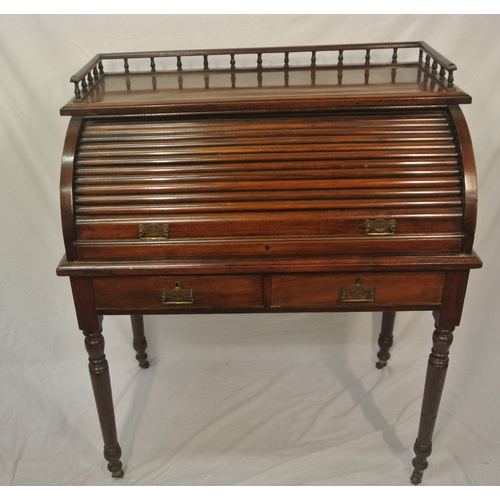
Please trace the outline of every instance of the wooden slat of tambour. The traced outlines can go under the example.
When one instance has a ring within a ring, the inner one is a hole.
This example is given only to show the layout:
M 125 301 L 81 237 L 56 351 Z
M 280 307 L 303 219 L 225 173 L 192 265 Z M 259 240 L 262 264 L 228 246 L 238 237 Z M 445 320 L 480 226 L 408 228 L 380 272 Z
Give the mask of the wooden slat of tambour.
M 293 162 L 264 162 L 207 164 L 201 162 L 188 168 L 184 164 L 160 163 L 152 163 L 118 164 L 110 168 L 106 165 L 94 164 L 78 164 L 75 169 L 76 173 L 75 183 L 87 176 L 92 176 L 96 175 L 104 179 L 115 176 L 142 175 L 150 176 L 161 175 L 172 175 L 178 178 L 195 175 L 209 176 L 214 175 L 259 175 L 263 173 L 271 175 L 279 175 L 283 172 L 293 175 L 302 171 L 304 176 L 315 175 L 319 172 L 329 172 L 332 178 L 349 176 L 354 178 L 370 176 L 377 172 L 383 175 L 393 170 L 395 175 L 439 175 L 443 168 L 451 167 L 454 175 L 460 176 L 461 169 L 457 156 L 440 157 L 438 162 L 432 158 L 401 158 L 379 159 L 368 162 L 360 160 L 327 161 L 321 160 L 314 163 L 308 160 Z M 406 167 L 409 174 L 403 173 Z
M 120 158 L 127 157 L 138 158 L 145 153 L 149 156 L 157 156 L 186 158 L 195 160 L 199 157 L 204 158 L 223 155 L 229 158 L 239 154 L 244 155 L 254 155 L 258 158 L 266 154 L 274 155 L 283 154 L 287 156 L 294 154 L 310 154 L 327 152 L 332 159 L 346 153 L 363 153 L 367 154 L 385 152 L 389 156 L 403 152 L 417 155 L 416 144 L 412 141 L 377 141 L 371 142 L 363 141 L 359 142 L 359 138 L 338 142 L 333 140 L 321 142 L 316 141 L 309 143 L 305 142 L 298 144 L 294 141 L 279 143 L 264 140 L 260 143 L 256 141 L 250 145 L 241 145 L 233 146 L 226 144 L 213 144 L 208 147 L 196 144 L 180 145 L 176 143 L 170 145 L 161 143 L 137 144 L 131 147 L 112 145 L 108 148 L 100 148 L 94 151 L 82 147 L 78 155 L 80 159 L 88 157 L 93 159 Z M 434 153 L 439 154 L 455 154 L 455 147 L 452 141 L 422 141 L 417 142 L 419 157 Z M 280 147 L 286 147 L 282 154 L 276 150 Z
M 300 152 L 285 151 L 281 153 L 271 151 L 266 154 L 250 153 L 230 154 L 226 153 L 218 155 L 199 155 L 199 157 L 159 155 L 149 154 L 141 158 L 123 156 L 123 157 L 79 159 L 79 165 L 119 166 L 128 165 L 134 165 L 170 164 L 197 165 L 201 163 L 208 163 L 221 164 L 226 162 L 231 163 L 238 161 L 245 163 L 250 162 L 281 161 L 300 162 L 309 160 L 312 152 L 305 149 Z M 318 160 L 342 162 L 352 160 L 360 161 L 360 156 L 368 161 L 373 160 L 392 159 L 407 160 L 412 159 L 422 161 L 433 159 L 441 159 L 445 161 L 456 156 L 456 152 L 449 150 L 433 150 L 429 147 L 426 151 L 420 150 L 383 150 L 370 153 L 367 149 L 364 156 L 359 151 L 347 150 L 341 152 L 336 150 L 335 155 L 327 151 L 317 151 L 313 154 Z
M 328 185 L 323 189 L 311 189 L 311 185 L 296 189 L 286 189 L 284 185 L 278 189 L 274 189 L 270 186 L 265 186 L 258 190 L 237 189 L 236 187 L 216 190 L 214 186 L 209 186 L 209 190 L 202 185 L 192 190 L 170 188 L 168 186 L 163 190 L 156 185 L 152 187 L 146 186 L 142 189 L 137 185 L 124 186 L 119 189 L 104 189 L 87 191 L 83 189 L 75 191 L 75 200 L 78 205 L 106 205 L 134 203 L 213 203 L 229 201 L 252 201 L 268 199 L 270 195 L 275 200 L 297 200 L 320 199 L 329 200 L 375 198 L 401 198 L 403 203 L 405 198 L 433 198 L 460 197 L 462 192 L 460 186 L 451 185 L 398 187 L 380 188 L 373 187 L 364 189 L 328 189 Z
M 249 191 L 258 190 L 262 191 L 305 190 L 317 189 L 322 190 L 329 189 L 333 191 L 352 189 L 352 179 L 348 178 L 327 179 L 296 179 L 292 180 L 282 179 L 260 179 L 256 180 L 246 179 L 240 180 L 236 179 L 224 180 L 210 179 L 209 183 L 202 179 L 195 182 L 190 179 L 183 180 L 174 178 L 163 181 L 157 178 L 140 180 L 136 178 L 112 182 L 108 179 L 105 183 L 101 182 L 94 178 L 94 183 L 75 186 L 75 195 L 87 195 L 121 193 L 173 193 L 186 192 L 191 193 L 211 191 Z M 428 178 L 424 177 L 412 178 L 400 178 L 396 176 L 369 178 L 363 180 L 363 189 L 372 189 L 377 188 L 387 190 L 392 190 L 396 188 L 409 188 L 416 189 L 456 187 L 460 185 L 460 179 L 453 177 Z
M 328 112 L 318 111 L 308 113 L 308 117 L 312 120 L 334 120 L 338 121 L 342 120 L 358 122 L 370 118 L 381 120 L 387 117 L 394 119 L 406 120 L 421 119 L 446 118 L 446 109 L 441 107 L 423 109 L 417 108 L 411 109 L 405 108 L 395 109 L 385 108 L 373 109 L 365 108 L 353 113 L 351 109 L 343 109 L 339 108 L 335 110 L 335 116 Z M 144 118 L 137 116 L 132 123 L 151 123 L 151 126 L 155 126 L 155 122 L 168 122 L 176 124 L 192 123 L 192 119 L 176 116 L 171 117 L 164 120 L 159 114 L 157 120 L 155 116 Z M 298 122 L 303 123 L 302 118 L 304 114 L 298 113 L 291 115 L 278 112 L 274 114 L 269 112 L 268 115 L 273 121 L 269 123 L 260 122 L 271 127 L 276 119 L 286 120 L 291 123 Z M 111 123 L 117 126 L 124 122 L 119 120 L 112 121 L 107 118 L 99 122 L 100 117 L 96 117 L 89 120 L 90 124 L 98 126 L 102 125 L 106 127 Z M 215 123 L 226 124 L 231 122 L 231 118 L 228 119 L 223 116 L 218 116 L 212 121 L 207 114 L 207 119 L 203 120 L 203 124 L 210 123 Z M 259 115 L 248 114 L 241 115 L 239 122 L 244 123 L 248 122 L 255 123 L 254 117 Z
M 209 223 L 231 221 L 236 224 L 242 221 L 240 213 L 234 213 L 228 212 L 224 214 L 207 215 L 203 214 L 173 215 L 168 220 L 173 224 L 184 224 L 190 222 L 211 224 Z M 415 219 L 429 217 L 435 218 L 446 217 L 459 217 L 462 213 L 459 207 L 444 213 L 440 207 L 429 208 L 423 213 L 418 207 L 413 209 L 401 208 L 394 208 L 391 212 L 392 215 L 400 220 L 411 218 Z M 313 212 L 301 211 L 297 211 L 294 215 L 295 219 L 304 223 L 316 220 L 327 220 L 339 222 L 338 215 L 334 212 L 326 210 L 318 210 Z M 244 223 L 254 223 L 258 224 L 263 221 L 267 222 L 288 220 L 289 215 L 285 214 L 281 214 L 271 210 L 249 213 L 247 218 Z M 100 219 L 99 223 L 114 223 L 118 224 L 125 223 L 142 223 L 145 219 L 141 216 L 129 216 L 125 214 L 120 216 L 106 218 L 106 217 Z M 345 212 L 345 220 L 358 220 L 363 213 L 362 210 L 352 209 Z M 83 216 L 78 219 L 78 224 L 91 224 L 96 220 L 92 217 L 85 217 Z M 153 217 L 149 219 L 153 222 L 157 222 L 161 220 Z M 374 212 L 370 212 L 377 217 L 382 213 Z
M 355 168 L 343 166 L 333 169 L 328 165 L 320 169 L 317 164 L 312 168 L 294 168 L 288 163 L 289 168 L 285 170 L 280 166 L 272 164 L 266 169 L 264 164 L 240 165 L 210 168 L 210 165 L 199 165 L 188 170 L 182 167 L 159 165 L 152 166 L 118 167 L 111 169 L 103 167 L 80 167 L 76 169 L 75 185 L 92 184 L 97 184 L 116 181 L 121 182 L 187 182 L 199 179 L 210 181 L 237 180 L 274 180 L 278 175 L 280 179 L 359 179 L 392 177 L 454 177 L 460 179 L 460 170 L 456 159 L 448 161 L 443 161 L 441 165 L 419 161 L 417 166 L 407 162 L 407 169 L 398 163 L 392 162 L 394 166 L 388 168 L 389 162 L 383 167 L 372 164 L 362 167 Z
M 183 166 L 177 167 L 173 165 L 159 166 L 137 165 L 133 167 L 124 167 L 104 168 L 97 166 L 80 166 L 76 167 L 78 182 L 83 178 L 89 181 L 93 178 L 111 178 L 141 176 L 139 177 L 157 176 L 162 173 L 166 178 L 179 180 L 198 177 L 211 178 L 227 178 L 227 176 L 257 178 L 266 178 L 285 175 L 287 177 L 315 177 L 322 178 L 326 176 L 331 178 L 346 177 L 397 176 L 401 177 L 424 176 L 437 176 L 458 175 L 460 171 L 457 158 L 437 163 L 430 161 L 415 162 L 405 161 L 381 161 L 363 165 L 358 162 L 343 162 L 336 165 L 331 162 L 320 162 L 314 163 L 302 162 L 298 165 L 290 162 L 256 163 L 248 164 L 246 169 L 240 164 L 224 164 L 219 167 L 212 165 L 200 164 L 187 169 Z
M 212 126 L 209 122 L 200 126 L 198 123 L 188 124 L 179 124 L 174 128 L 170 128 L 166 122 L 164 126 L 155 128 L 147 124 L 142 127 L 123 129 L 112 128 L 108 129 L 96 129 L 89 125 L 85 126 L 84 132 L 83 143 L 95 142 L 100 143 L 117 139 L 121 141 L 132 141 L 136 138 L 155 140 L 162 136 L 168 139 L 184 138 L 189 139 L 193 138 L 210 140 L 214 138 L 229 135 L 238 139 L 248 137 L 278 137 L 291 135 L 303 139 L 313 136 L 363 134 L 369 135 L 389 133 L 398 134 L 409 134 L 413 132 L 419 135 L 434 133 L 442 133 L 450 130 L 445 119 L 415 122 L 379 121 L 350 122 L 342 121 L 320 122 L 311 121 L 309 127 L 304 123 L 291 123 L 277 119 L 271 126 L 251 123 L 245 125 L 240 122 L 226 125 L 218 123 Z
M 364 175 L 363 172 L 371 172 L 372 170 L 390 168 L 410 169 L 424 167 L 430 168 L 446 166 L 459 166 L 458 155 L 438 157 L 440 158 L 426 157 L 373 158 L 369 162 L 363 159 L 347 158 L 332 160 L 319 160 L 313 163 L 309 159 L 297 160 L 265 162 L 261 161 L 236 163 L 232 162 L 222 163 L 206 163 L 201 161 L 195 164 L 167 162 L 141 160 L 119 161 L 113 164 L 87 161 L 77 163 L 76 170 L 77 175 L 93 174 L 100 171 L 105 174 L 117 172 L 128 173 L 146 172 L 155 173 L 161 172 L 179 175 L 190 175 L 194 173 L 228 173 L 240 171 L 246 172 L 277 171 L 284 169 L 292 171 L 303 169 L 305 175 L 311 169 L 326 169 L 331 171 L 334 177 L 345 170 L 350 170 L 353 175 Z
M 239 142 L 249 142 L 261 139 L 268 141 L 277 140 L 291 142 L 300 137 L 301 142 L 316 142 L 321 139 L 320 132 L 317 128 L 312 127 L 306 130 L 289 129 L 284 136 L 282 130 L 259 131 L 240 133 L 236 130 L 222 131 L 202 131 L 187 133 L 158 133 L 154 134 L 148 131 L 140 135 L 136 134 L 124 135 L 113 135 L 109 134 L 98 136 L 85 135 L 81 140 L 81 149 L 94 149 L 110 147 L 132 147 L 134 143 L 139 145 L 143 142 L 176 143 L 180 145 L 199 144 L 217 144 L 221 141 L 228 143 L 232 142 L 227 133 L 231 133 L 233 141 L 236 137 Z M 373 140 L 401 140 L 416 141 L 427 138 L 429 140 L 439 140 L 449 132 L 445 128 L 437 127 L 421 129 L 401 128 L 389 132 L 386 127 L 378 129 L 373 128 L 365 130 L 344 127 L 340 129 L 328 129 L 328 137 L 332 140 L 341 141 L 343 137 L 349 136 L 360 141 L 368 139 Z
M 408 110 L 391 111 L 387 109 L 383 112 L 365 110 L 362 116 L 347 112 L 337 111 L 333 114 L 318 113 L 314 114 L 274 115 L 269 113 L 270 121 L 256 120 L 250 115 L 241 117 L 235 122 L 232 118 L 220 117 L 213 119 L 207 117 L 202 120 L 190 119 L 179 117 L 170 118 L 156 117 L 149 119 L 136 118 L 130 119 L 116 118 L 89 118 L 86 123 L 85 129 L 97 134 L 103 132 L 107 134 L 114 131 L 126 134 L 132 134 L 136 131 L 162 131 L 169 130 L 176 133 L 186 130 L 201 131 L 208 134 L 212 130 L 242 130 L 247 131 L 252 129 L 259 130 L 280 130 L 285 123 L 289 129 L 297 128 L 302 129 L 307 128 L 304 123 L 310 123 L 319 128 L 349 125 L 356 127 L 374 128 L 381 125 L 393 127 L 402 126 L 408 126 L 414 128 L 424 125 L 442 124 L 446 125 L 449 121 L 445 110 L 427 110 L 423 112 Z
M 270 120 L 268 123 L 248 117 L 240 117 L 236 123 L 233 119 L 222 118 L 215 120 L 206 117 L 203 121 L 193 120 L 153 118 L 149 121 L 136 118 L 130 120 L 116 119 L 88 119 L 85 126 L 87 133 L 96 136 L 118 134 L 124 136 L 147 132 L 156 133 L 170 132 L 175 134 L 182 133 L 198 132 L 209 133 L 213 131 L 232 131 L 248 133 L 253 130 L 258 131 L 281 132 L 284 126 L 291 130 L 311 130 L 304 123 L 304 114 L 292 117 L 269 116 Z M 306 116 L 313 130 L 344 128 L 358 128 L 362 129 L 375 128 L 404 128 L 418 130 L 422 128 L 441 126 L 447 127 L 448 119 L 445 113 L 441 112 L 419 114 L 405 113 L 383 113 L 378 111 L 374 114 L 368 114 L 363 117 L 350 114 L 318 115 L 310 114 Z
M 447 126 L 448 118 L 441 110 L 436 112 L 414 113 L 409 112 L 366 114 L 362 118 L 358 115 L 336 113 L 334 116 L 322 115 L 308 115 L 308 122 L 310 126 L 305 125 L 303 118 L 291 117 L 293 118 L 270 117 L 271 121 L 267 123 L 257 121 L 250 118 L 242 118 L 237 121 L 220 119 L 213 121 L 207 119 L 203 121 L 163 120 L 144 120 L 136 119 L 131 121 L 93 120 L 88 120 L 85 127 L 87 135 L 111 136 L 115 133 L 124 136 L 133 135 L 138 133 L 162 133 L 170 131 L 174 134 L 185 133 L 198 133 L 209 134 L 213 131 L 230 131 L 236 133 L 242 131 L 246 134 L 253 130 L 259 133 L 263 130 L 271 133 L 274 129 L 278 133 L 282 132 L 284 124 L 288 130 L 310 131 L 315 130 L 354 127 L 363 129 L 376 128 L 406 128 L 417 131 L 422 127 Z
M 309 200 L 295 200 L 273 201 L 272 208 L 277 211 L 314 210 L 339 210 L 368 209 L 389 210 L 403 206 L 411 209 L 416 207 L 425 208 L 435 208 L 439 207 L 446 208 L 462 207 L 463 202 L 461 198 L 441 198 L 405 199 L 398 198 L 392 199 L 383 198 L 377 199 L 373 198 L 369 199 Z M 259 211 L 269 210 L 269 201 L 252 201 L 250 202 L 228 202 L 199 204 L 193 203 L 173 204 L 151 204 L 89 205 L 78 205 L 75 210 L 76 215 L 81 215 L 142 214 L 162 214 L 167 215 L 171 213 L 203 213 Z
M 445 182 L 453 181 L 454 185 L 460 184 L 459 169 L 455 167 L 441 167 L 429 168 L 421 167 L 408 170 L 402 168 L 353 170 L 341 169 L 333 171 L 329 169 L 319 170 L 305 170 L 295 169 L 274 171 L 234 170 L 223 172 L 196 172 L 188 174 L 180 172 L 176 176 L 160 169 L 154 170 L 144 168 L 130 169 L 106 169 L 102 170 L 84 169 L 79 170 L 75 184 L 77 192 L 84 188 L 90 189 L 94 186 L 97 190 L 104 189 L 106 185 L 112 186 L 117 184 L 122 185 L 161 184 L 175 185 L 192 183 L 201 180 L 213 183 L 222 182 L 263 181 L 274 181 L 278 175 L 282 182 L 300 179 L 305 182 L 309 180 L 358 179 L 376 179 L 380 182 L 384 182 L 386 177 L 395 181 L 418 179 L 425 183 L 440 182 L 440 178 Z
M 184 153 L 187 148 L 191 154 L 195 154 L 199 151 L 208 150 L 212 148 L 222 148 L 234 151 L 252 149 L 257 145 L 261 150 L 263 146 L 275 148 L 278 144 L 288 147 L 318 146 L 323 145 L 330 147 L 334 144 L 336 148 L 345 145 L 354 145 L 358 146 L 383 148 L 387 142 L 392 147 L 415 147 L 416 142 L 419 146 L 434 147 L 444 146 L 453 148 L 453 142 L 451 138 L 434 135 L 409 136 L 408 134 L 395 136 L 387 133 L 382 134 L 352 135 L 330 135 L 323 137 L 316 136 L 302 137 L 299 143 L 293 135 L 277 138 L 273 136 L 245 138 L 238 139 L 238 145 L 234 146 L 234 138 L 225 137 L 188 139 L 147 140 L 143 138 L 140 140 L 102 143 L 81 144 L 80 151 L 81 156 L 97 155 L 100 153 L 111 154 L 123 151 L 124 154 L 131 154 L 139 152 L 145 149 L 153 151 L 167 151 L 172 150 Z
M 153 193 L 141 194 L 108 195 L 86 196 L 75 196 L 76 203 L 81 205 L 104 204 L 108 205 L 125 203 L 123 204 L 150 203 L 154 204 L 163 203 L 208 203 L 213 204 L 230 201 L 250 203 L 254 200 L 269 200 L 270 193 L 264 189 L 257 191 L 246 191 L 184 192 L 169 194 L 157 194 Z M 447 188 L 434 189 L 372 189 L 368 190 L 356 189 L 345 189 L 333 191 L 326 189 L 309 190 L 301 189 L 296 191 L 282 190 L 272 190 L 272 200 L 299 200 L 320 199 L 329 200 L 373 198 L 399 198 L 403 199 L 408 198 L 460 197 L 461 189 Z

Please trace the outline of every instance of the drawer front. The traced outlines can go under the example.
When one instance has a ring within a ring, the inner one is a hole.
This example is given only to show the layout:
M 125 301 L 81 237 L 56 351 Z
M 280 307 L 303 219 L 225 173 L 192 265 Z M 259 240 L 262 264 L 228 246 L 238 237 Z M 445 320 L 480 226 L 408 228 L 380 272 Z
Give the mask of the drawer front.
M 444 272 L 424 272 L 418 273 L 404 272 L 384 273 L 361 273 L 276 275 L 272 277 L 271 292 L 271 308 L 310 308 L 341 309 L 376 308 L 380 306 L 403 306 L 428 307 L 440 305 L 444 280 Z
M 203 310 L 248 309 L 261 308 L 263 304 L 262 293 L 262 276 L 179 276 L 104 278 L 94 278 L 93 283 L 97 310 L 110 313 L 127 310 L 148 311 L 156 312 L 175 310 Z

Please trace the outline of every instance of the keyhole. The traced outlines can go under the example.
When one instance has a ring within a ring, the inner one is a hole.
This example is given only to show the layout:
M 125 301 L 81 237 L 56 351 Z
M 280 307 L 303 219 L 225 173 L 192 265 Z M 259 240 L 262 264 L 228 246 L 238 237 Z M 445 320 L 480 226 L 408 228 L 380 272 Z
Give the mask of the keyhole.
M 269 245 L 265 245 L 265 250 L 266 254 L 268 251 L 269 253 L 270 247 Z

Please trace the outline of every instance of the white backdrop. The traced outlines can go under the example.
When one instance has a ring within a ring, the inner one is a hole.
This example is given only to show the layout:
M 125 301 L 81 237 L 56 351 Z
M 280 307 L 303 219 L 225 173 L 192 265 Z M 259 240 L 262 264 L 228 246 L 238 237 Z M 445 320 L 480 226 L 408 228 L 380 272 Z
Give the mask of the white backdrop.
M 476 249 L 484 262 L 484 269 L 472 272 L 462 324 L 457 330 L 429 468 L 423 477 L 426 485 L 500 485 L 500 344 L 499 261 L 500 173 L 500 92 L 500 17 L 489 15 L 368 15 L 350 16 L 266 15 L 0 16 L 0 351 L 0 485 L 408 485 L 411 469 L 412 448 L 417 430 L 423 385 L 433 326 L 430 313 L 401 313 L 396 320 L 396 340 L 388 368 L 380 371 L 374 368 L 380 314 L 229 315 L 146 318 L 151 368 L 143 371 L 136 366 L 127 317 L 106 317 L 104 324 L 125 472 L 123 480 L 112 480 L 102 457 L 102 443 L 87 371 L 83 337 L 78 330 L 67 278 L 56 278 L 55 269 L 63 253 L 58 196 L 60 158 L 68 119 L 59 116 L 59 109 L 73 96 L 69 77 L 98 52 L 424 40 L 458 65 L 454 82 L 474 97 L 472 105 L 463 106 L 473 139 L 478 169 L 480 196 Z

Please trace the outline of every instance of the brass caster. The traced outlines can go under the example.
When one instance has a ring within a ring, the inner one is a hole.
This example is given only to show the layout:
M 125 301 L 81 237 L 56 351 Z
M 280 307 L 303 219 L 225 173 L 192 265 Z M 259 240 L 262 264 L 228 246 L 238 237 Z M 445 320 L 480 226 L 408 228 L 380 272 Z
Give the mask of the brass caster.
M 123 478 L 124 474 L 123 468 L 119 470 L 114 472 L 112 472 L 112 477 L 115 478 Z
M 417 485 L 421 483 L 422 481 L 423 471 L 422 471 L 415 469 L 411 477 L 411 483 L 415 485 Z
M 149 361 L 146 360 L 146 361 L 139 363 L 139 365 L 141 368 L 146 369 L 150 366 Z
M 387 364 L 387 360 L 383 360 L 379 359 L 376 364 L 376 368 L 380 369 L 384 368 Z

